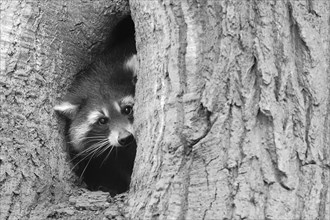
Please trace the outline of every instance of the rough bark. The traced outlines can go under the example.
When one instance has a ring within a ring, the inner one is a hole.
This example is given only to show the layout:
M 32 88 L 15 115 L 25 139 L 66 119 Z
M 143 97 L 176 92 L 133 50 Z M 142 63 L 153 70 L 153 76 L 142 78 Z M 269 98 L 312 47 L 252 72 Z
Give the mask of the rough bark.
M 178 1 L 131 0 L 131 10 L 136 27 L 139 64 L 135 113 L 138 149 L 131 188 L 128 197 L 129 206 L 125 207 L 125 196 L 112 199 L 106 193 L 86 191 L 75 187 L 63 142 L 63 127 L 51 108 L 63 95 L 73 76 L 91 62 L 96 54 L 100 52 L 107 41 L 107 35 L 115 23 L 129 12 L 127 1 L 90 1 L 1 1 L 0 100 L 0 219 L 100 219 L 105 218 L 162 219 L 327 219 L 330 215 L 329 175 L 330 163 L 329 155 L 330 101 L 329 97 L 330 55 L 330 2 L 321 0 L 245 1 L 230 0 Z
M 136 127 L 139 144 L 129 199 L 129 218 L 134 219 L 307 219 L 328 219 L 330 215 L 329 174 L 330 163 L 329 138 L 329 116 L 330 36 L 329 1 L 308 0 L 264 1 L 211 0 L 207 1 L 147 1 L 131 0 L 130 5 L 136 27 L 137 47 L 140 64 L 136 98 Z
M 79 210 L 86 209 L 81 215 L 86 218 L 99 216 L 95 210 L 104 210 L 104 204 L 110 204 L 107 200 L 107 196 L 103 195 L 77 191 L 70 168 L 63 138 L 63 124 L 61 125 L 52 108 L 60 99 L 64 95 L 73 75 L 77 73 L 93 60 L 94 56 L 102 50 L 111 29 L 121 18 L 129 13 L 128 1 L 108 1 L 104 0 L 90 1 L 15 1 L 8 1 L 2 0 L 0 4 L 1 22 L 0 90 L 0 193 L 0 219 L 35 219 L 58 218 L 71 216 L 75 219 L 79 218 Z M 95 200 L 102 204 L 97 207 Z

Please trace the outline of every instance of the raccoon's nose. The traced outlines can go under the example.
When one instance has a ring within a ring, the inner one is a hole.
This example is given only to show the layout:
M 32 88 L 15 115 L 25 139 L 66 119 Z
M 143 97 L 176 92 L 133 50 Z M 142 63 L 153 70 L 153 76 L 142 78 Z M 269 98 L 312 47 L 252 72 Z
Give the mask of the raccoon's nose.
M 120 132 L 118 138 L 118 143 L 123 146 L 130 144 L 132 141 L 133 143 L 134 137 L 130 132 L 127 131 L 123 131 L 125 132 Z

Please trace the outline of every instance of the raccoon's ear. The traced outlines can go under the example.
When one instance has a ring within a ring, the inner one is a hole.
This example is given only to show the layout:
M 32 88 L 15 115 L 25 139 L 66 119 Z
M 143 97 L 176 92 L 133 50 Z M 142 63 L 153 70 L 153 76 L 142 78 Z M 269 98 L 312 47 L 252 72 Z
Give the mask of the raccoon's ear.
M 69 118 L 70 119 L 72 119 L 75 115 L 78 109 L 79 105 L 70 103 L 71 102 L 65 101 L 61 103 L 55 106 L 54 105 L 54 110 L 63 115 Z
M 138 68 L 138 64 L 139 64 L 137 59 L 137 55 L 136 54 L 132 55 L 129 59 L 128 58 L 124 64 L 124 67 L 127 69 L 132 71 L 134 75 L 132 76 L 136 77 L 137 70 Z

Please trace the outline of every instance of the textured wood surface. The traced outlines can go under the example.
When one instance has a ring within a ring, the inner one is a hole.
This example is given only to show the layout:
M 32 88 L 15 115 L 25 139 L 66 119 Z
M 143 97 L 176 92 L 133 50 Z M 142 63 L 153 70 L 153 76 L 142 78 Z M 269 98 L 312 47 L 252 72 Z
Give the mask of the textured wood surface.
M 65 93 L 74 75 L 92 61 L 96 53 L 100 51 L 111 29 L 118 20 L 129 13 L 128 1 L 107 1 L 103 0 L 95 1 L 9 1 L 1 0 L 0 23 L 1 50 L 0 57 L 0 159 L 0 219 L 45 219 L 48 214 L 53 212 L 53 205 L 66 201 L 75 190 L 63 139 L 63 127 L 53 111 L 53 107 Z
M 329 142 L 329 106 L 330 46 L 329 1 L 238 1 L 234 0 L 220 1 L 147 1 L 131 0 L 131 8 L 136 25 L 138 52 L 140 67 L 137 89 L 136 124 L 139 142 L 130 200 L 129 214 L 132 219 L 283 219 L 326 219 L 330 217 L 329 174 L 330 157 Z
M 204 1 L 134 0 L 130 2 L 132 15 L 135 22 L 139 64 L 135 113 L 135 125 L 139 144 L 131 188 L 128 197 L 129 206 L 125 206 L 125 197 L 112 199 L 103 193 L 77 190 L 74 185 L 63 143 L 63 127 L 51 108 L 64 94 L 74 74 L 86 67 L 101 50 L 114 23 L 129 12 L 127 1 L 93 1 L 14 1 L 2 0 L 0 4 L 0 164 L 0 219 L 125 219 L 274 219 L 327 219 L 330 215 L 329 171 L 330 167 L 329 129 L 330 23 L 330 2 L 323 0 L 265 0 L 261 1 L 213 0 Z

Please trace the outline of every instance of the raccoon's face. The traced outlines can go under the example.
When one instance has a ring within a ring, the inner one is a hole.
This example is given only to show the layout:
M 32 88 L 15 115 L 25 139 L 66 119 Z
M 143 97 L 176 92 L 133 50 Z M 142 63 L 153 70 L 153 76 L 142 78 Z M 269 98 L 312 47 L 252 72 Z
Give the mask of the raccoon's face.
M 79 153 L 94 154 L 98 155 L 114 147 L 124 147 L 129 145 L 134 142 L 133 119 L 133 109 L 134 101 L 133 96 L 129 95 L 118 97 L 106 102 L 101 100 L 94 100 L 88 101 L 82 105 L 78 106 L 69 102 L 65 102 L 55 107 L 56 110 L 61 112 L 71 113 L 71 123 L 69 131 L 70 141 L 74 151 Z
M 119 66 L 112 65 L 107 65 L 103 63 L 99 63 L 95 68 L 82 78 L 76 80 L 72 91 L 66 95 L 62 103 L 54 107 L 54 110 L 65 116 L 71 120 L 69 131 L 70 142 L 74 151 L 80 154 L 86 154 L 94 157 L 94 154 L 101 154 L 110 148 L 119 147 L 124 147 L 129 145 L 135 141 L 133 127 L 133 110 L 135 86 L 133 81 L 137 63 L 135 54 L 122 65 L 118 64 Z

